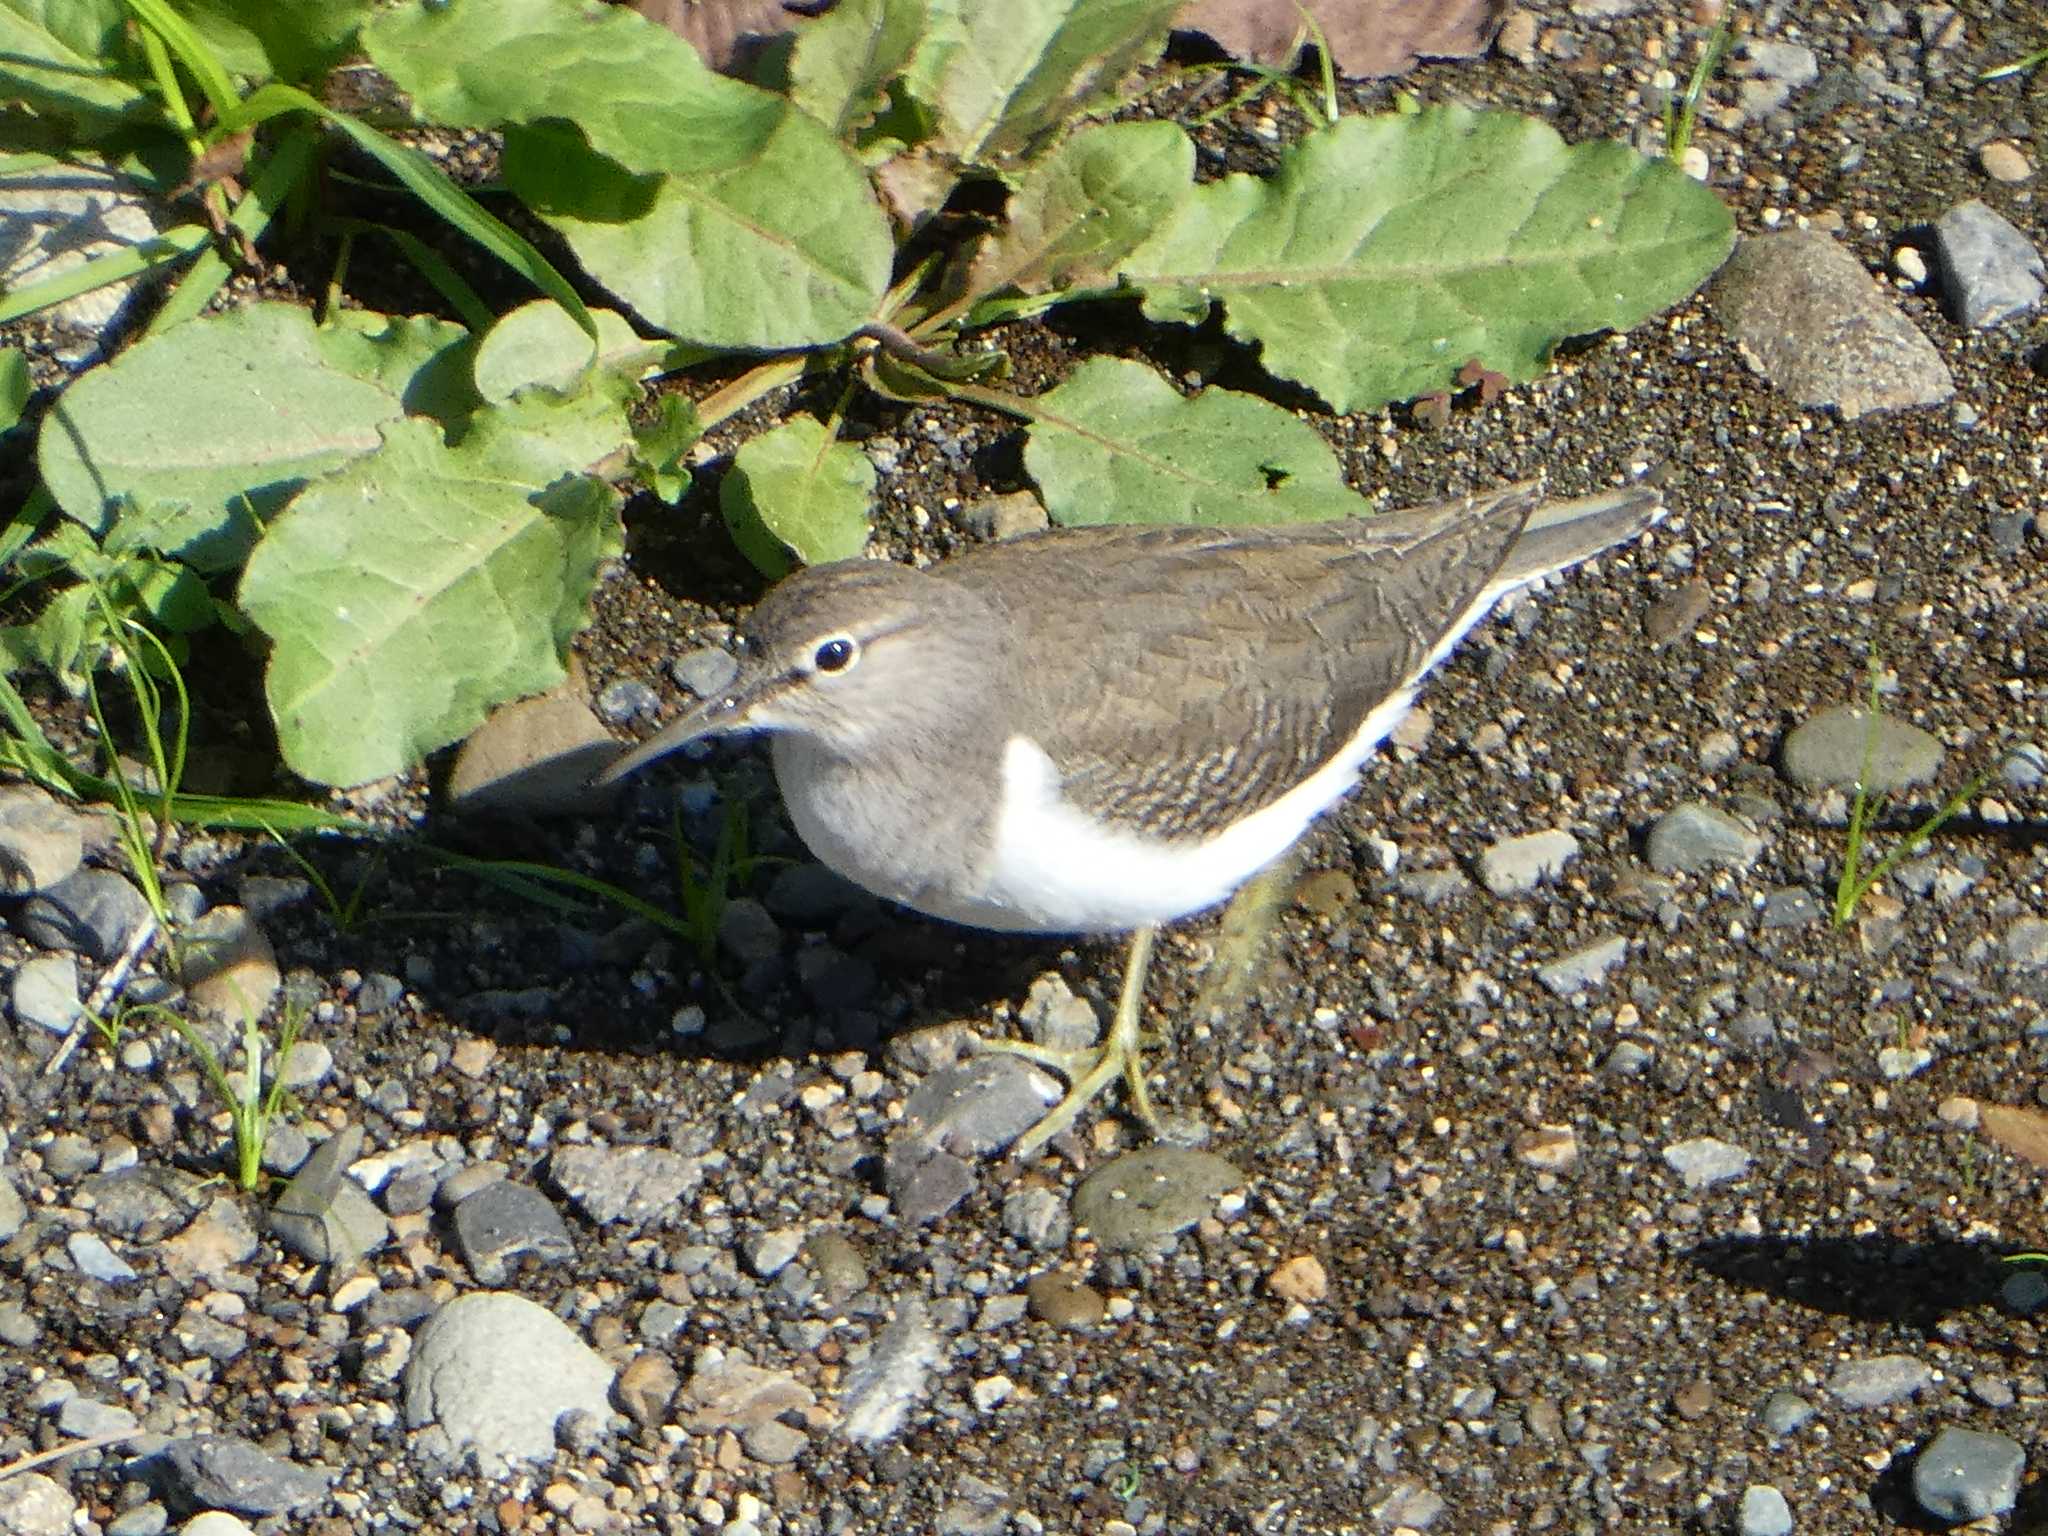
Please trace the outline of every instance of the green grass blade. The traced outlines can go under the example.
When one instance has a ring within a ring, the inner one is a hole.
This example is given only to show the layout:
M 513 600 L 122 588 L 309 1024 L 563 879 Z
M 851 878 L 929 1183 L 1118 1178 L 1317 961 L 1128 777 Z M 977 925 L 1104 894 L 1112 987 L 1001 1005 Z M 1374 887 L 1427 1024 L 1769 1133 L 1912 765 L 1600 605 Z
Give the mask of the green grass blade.
M 287 131 L 264 160 L 247 192 L 229 217 L 229 225 L 252 242 L 260 237 L 311 167 L 318 136 L 309 128 Z M 232 274 L 232 267 L 216 248 L 205 251 L 153 318 L 146 334 L 156 335 L 199 315 Z
M 65 274 L 9 291 L 0 299 L 0 325 L 93 290 L 180 261 L 207 244 L 212 234 L 203 225 L 186 225 L 93 259 Z
M 209 101 L 216 123 L 227 124 L 238 106 L 238 91 L 226 70 L 211 49 L 185 19 L 162 0 L 126 0 L 130 10 L 147 30 L 145 36 L 152 32 L 179 58 Z
M 495 323 L 496 317 L 475 291 L 438 252 L 410 232 L 388 225 L 366 220 L 347 219 L 334 221 L 336 227 L 355 234 L 374 234 L 391 240 L 426 280 L 444 298 L 466 326 L 475 334 L 482 335 Z

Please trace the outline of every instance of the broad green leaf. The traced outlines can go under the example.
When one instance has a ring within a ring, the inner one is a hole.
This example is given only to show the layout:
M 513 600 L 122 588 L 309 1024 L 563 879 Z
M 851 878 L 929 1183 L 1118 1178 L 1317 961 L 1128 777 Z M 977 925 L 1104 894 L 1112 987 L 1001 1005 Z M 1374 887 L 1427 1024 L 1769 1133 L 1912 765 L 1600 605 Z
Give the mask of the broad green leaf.
M 677 503 L 693 479 L 685 456 L 702 436 L 702 427 L 693 404 L 681 394 L 667 393 L 658 396 L 652 421 L 634 428 L 633 464 L 642 483 L 664 502 Z
M 981 0 L 934 0 L 931 29 L 910 76 L 912 92 L 934 110 L 938 146 L 966 163 L 1001 164 L 1032 153 L 1074 117 L 1112 97 L 1123 76 L 1159 55 L 1180 0 L 1012 0 L 996 5 Z
M 716 346 L 775 349 L 839 341 L 869 317 L 887 286 L 893 251 L 885 218 L 860 165 L 820 123 L 781 97 L 710 72 L 682 40 L 624 8 L 573 0 L 502 0 L 386 10 L 364 30 L 366 50 L 431 119 L 454 126 L 506 129 L 502 171 L 509 186 L 563 233 L 588 271 L 647 320 L 681 337 Z
M 738 546 L 767 576 L 786 574 L 791 552 L 806 566 L 856 556 L 865 548 L 870 528 L 869 513 L 875 480 L 874 466 L 856 446 L 835 441 L 828 426 L 811 417 L 801 415 L 740 446 L 720 488 L 721 510 Z
M 1732 219 L 1716 195 L 1672 166 L 1608 141 L 1568 147 L 1548 124 L 1516 115 L 1446 106 L 1411 115 L 1345 119 L 1300 141 L 1270 179 L 1236 174 L 1197 188 L 1171 224 L 1123 265 L 1153 318 L 1193 321 L 1220 301 L 1230 335 L 1260 345 L 1267 370 L 1311 387 L 1340 414 L 1445 387 L 1470 358 L 1517 381 L 1536 376 L 1559 340 L 1608 328 L 1626 328 L 1686 296 L 1722 262 L 1732 245 Z
M 302 85 L 316 81 L 351 51 L 360 24 L 373 8 L 370 0 L 176 0 L 192 27 L 231 72 L 252 80 L 277 79 Z
M 1055 522 L 1069 526 L 1115 523 L 1183 523 L 1245 525 L 1327 520 L 1370 511 L 1369 504 L 1345 485 L 1335 455 L 1316 429 L 1278 406 L 1249 395 L 1214 388 L 1188 399 L 1144 364 L 1097 357 L 1084 363 L 1066 382 L 1034 399 L 1024 462 Z
M 477 342 L 463 326 L 432 316 L 395 316 L 367 310 L 338 310 L 319 332 L 319 350 L 328 363 L 350 374 L 377 383 L 399 397 L 407 414 L 430 416 L 449 429 L 458 428 L 483 401 L 472 381 Z
M 1162 227 L 1193 186 L 1193 143 L 1177 124 L 1166 122 L 1103 125 L 1082 130 L 1019 175 L 1002 226 L 979 248 L 972 265 L 968 289 L 978 295 L 1013 290 L 1029 293 L 1111 279 L 1117 263 Z
M 42 113 L 60 117 L 90 136 L 103 135 L 128 120 L 148 120 L 157 116 L 155 105 L 130 74 L 122 35 L 129 15 L 120 0 L 0 0 L 0 98 L 19 98 Z
M 837 139 L 846 140 L 879 108 L 889 83 L 907 67 L 925 33 L 931 0 L 842 0 L 827 13 L 798 23 L 790 69 L 790 96 L 798 106 L 826 125 Z
M 345 371 L 327 352 L 306 311 L 294 304 L 258 304 L 220 317 L 198 319 L 137 343 L 117 359 L 80 377 L 53 406 L 40 429 L 39 460 L 44 480 L 66 514 L 96 532 L 105 534 L 124 503 L 186 504 L 179 528 L 164 549 L 205 571 L 237 565 L 264 522 L 309 478 L 379 446 L 378 427 L 403 413 L 395 391 Z
M 241 606 L 273 643 L 265 686 L 286 764 L 311 781 L 342 786 L 405 770 L 433 749 L 467 735 L 498 702 L 547 689 L 562 679 L 564 647 L 584 622 L 600 563 L 621 548 L 616 495 L 600 479 L 560 473 L 562 465 L 593 462 L 628 437 L 622 409 L 592 393 L 562 398 L 529 393 L 510 405 L 481 408 L 461 443 L 449 447 L 433 423 L 413 418 L 386 426 L 383 447 L 304 489 L 251 555 L 239 594 Z
M 18 346 L 0 347 L 0 432 L 11 430 L 20 420 L 32 392 L 31 376 L 25 355 Z
M 627 377 L 636 377 L 661 357 L 663 345 L 640 340 L 624 317 L 610 310 L 593 311 L 603 343 L 596 349 L 567 313 L 549 300 L 535 300 L 503 316 L 481 341 L 475 358 L 475 381 L 478 392 L 493 403 L 507 401 L 518 390 L 537 384 L 560 390 L 572 389 L 583 370 L 593 364 Z

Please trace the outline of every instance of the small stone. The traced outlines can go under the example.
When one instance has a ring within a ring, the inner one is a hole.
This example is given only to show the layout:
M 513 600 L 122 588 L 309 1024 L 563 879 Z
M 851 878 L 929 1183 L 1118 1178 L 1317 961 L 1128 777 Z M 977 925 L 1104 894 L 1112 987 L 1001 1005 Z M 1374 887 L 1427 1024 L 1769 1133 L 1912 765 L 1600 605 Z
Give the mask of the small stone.
M 985 1054 L 929 1074 L 905 1102 L 900 1136 L 914 1135 L 958 1157 L 984 1155 L 1005 1148 L 1030 1129 L 1059 1098 L 1058 1086 L 1042 1071 L 1012 1054 Z
M 918 1135 L 899 1134 L 892 1138 L 883 1164 L 883 1188 L 900 1218 L 916 1226 L 932 1222 L 957 1206 L 973 1192 L 975 1182 L 972 1168 L 962 1159 Z
M 1070 1233 L 1071 1222 L 1066 1201 L 1050 1188 L 1034 1183 L 1014 1190 L 1005 1197 L 1002 1213 L 1003 1228 L 1008 1235 L 1037 1252 L 1056 1252 L 1064 1247 Z
M 1304 1305 L 1312 1305 L 1323 1301 L 1328 1293 L 1328 1278 L 1323 1266 L 1313 1255 L 1304 1254 L 1288 1259 L 1268 1274 L 1265 1282 L 1269 1291 L 1282 1300 Z
M 781 927 L 762 901 L 750 897 L 734 897 L 726 902 L 719 916 L 717 938 L 720 949 L 741 965 L 780 958 L 784 943 Z
M 207 1434 L 171 1441 L 155 1458 L 166 1470 L 165 1496 L 172 1506 L 188 1510 L 221 1510 L 259 1518 L 285 1514 L 317 1504 L 326 1497 L 330 1475 L 326 1468 L 306 1467 L 275 1457 L 248 1440 L 225 1434 Z
M 1026 1294 L 1031 1315 L 1054 1326 L 1069 1329 L 1084 1329 L 1097 1325 L 1105 1315 L 1106 1304 L 1100 1292 L 1064 1270 L 1035 1275 L 1026 1284 Z
M 606 685 L 595 699 L 595 712 L 606 724 L 616 727 L 625 725 L 638 718 L 656 718 L 661 712 L 661 697 L 646 683 L 634 678 L 620 678 Z
M 2016 969 L 2034 969 L 2048 967 L 2048 918 L 2024 917 L 2015 921 L 2007 931 L 2003 941 L 2007 963 Z
M 116 959 L 140 931 L 155 922 L 147 901 L 131 881 L 109 871 L 82 867 L 66 878 L 29 898 L 16 915 L 15 925 L 25 938 L 47 949 L 72 951 L 104 965 Z
M 69 1438 L 94 1438 L 105 1435 L 122 1435 L 138 1429 L 140 1422 L 136 1415 L 125 1407 L 106 1403 L 84 1396 L 74 1396 L 64 1401 L 57 1414 L 57 1428 Z
M 804 1236 L 800 1229 L 785 1228 L 750 1235 L 742 1244 L 742 1253 L 750 1270 L 758 1277 L 764 1279 L 772 1278 L 793 1261 L 803 1247 Z
M 1915 1356 L 1889 1355 L 1844 1362 L 1828 1378 L 1827 1389 L 1837 1400 L 1853 1408 L 1875 1407 L 1908 1398 L 1925 1389 L 1932 1382 L 1932 1370 Z
M 1821 906 L 1813 894 L 1804 887 L 1779 887 L 1767 893 L 1759 917 L 1759 926 L 1767 931 L 1807 925 L 1819 919 L 1822 914 Z
M 26 784 L 0 784 L 0 896 L 22 896 L 57 885 L 79 869 L 83 856 L 85 822 L 42 788 Z
M 549 1167 L 552 1184 L 590 1220 L 600 1223 L 626 1222 L 640 1227 L 658 1221 L 679 1206 L 704 1180 L 703 1160 L 686 1156 L 656 1146 L 563 1146 L 554 1152 Z
M 667 1421 L 668 1410 L 680 1387 L 680 1378 L 668 1354 L 649 1349 L 635 1356 L 620 1373 L 614 1387 L 614 1398 L 621 1410 L 642 1428 L 658 1427 Z
M 1027 491 L 1018 491 L 971 502 L 962 508 L 959 515 L 964 526 L 979 537 L 1003 540 L 1046 530 L 1050 525 L 1047 510 L 1035 495 Z
M 1698 873 L 1717 865 L 1746 870 L 1763 851 L 1764 839 L 1749 822 L 1699 801 L 1683 803 L 1664 815 L 1653 825 L 1646 842 L 1646 857 L 1652 868 L 1661 874 Z
M 479 1036 L 467 1036 L 456 1043 L 449 1055 L 449 1064 L 464 1076 L 474 1080 L 484 1077 L 497 1053 L 497 1046 L 492 1040 Z
M 169 1513 L 164 1505 L 152 1499 L 127 1508 L 105 1525 L 105 1536 L 159 1536 L 169 1527 Z
M 1626 958 L 1627 940 L 1617 935 L 1611 935 L 1538 968 L 1536 973 L 1540 982 L 1555 995 L 1569 996 L 1601 983 L 1612 969 Z
M 12 1536 L 71 1536 L 78 1504 L 61 1484 L 39 1473 L 27 1472 L 0 1480 L 0 1530 Z
M 1392 886 L 1399 894 L 1433 908 L 1449 904 L 1463 898 L 1473 889 L 1473 884 L 1461 871 L 1454 868 L 1431 868 L 1400 871 L 1393 877 Z
M 1995 181 L 2008 184 L 2026 181 L 2033 175 L 2033 168 L 2027 157 L 2016 144 L 2008 139 L 1991 140 L 1978 149 L 1978 161 L 1985 174 Z
M 1888 1081 L 1899 1081 L 1916 1075 L 1931 1065 L 1934 1059 L 1933 1051 L 1923 1046 L 1888 1046 L 1878 1050 L 1877 1059 L 1880 1072 Z
M 1054 1049 L 1084 1049 L 1095 1044 L 1100 1036 L 1100 1024 L 1094 1008 L 1087 1000 L 1076 995 L 1060 975 L 1048 972 L 1034 979 L 1018 1018 L 1030 1039 L 1036 1044 Z
M 471 1452 L 486 1464 L 552 1460 L 556 1450 L 556 1425 L 567 1415 L 581 1411 L 602 1425 L 608 1418 L 613 1369 L 550 1311 L 516 1294 L 484 1292 L 461 1295 L 440 1308 L 419 1330 L 405 1374 L 405 1421 L 413 1430 L 437 1423 L 458 1450 Z
M 1812 793 L 1831 788 L 1853 789 L 1860 781 L 1868 795 L 1887 794 L 1934 781 L 1940 770 L 1945 750 L 1937 738 L 1923 729 L 1883 714 L 1873 717 L 1857 706 L 1841 705 L 1824 710 L 1796 727 L 1786 738 L 1780 755 L 1785 774 L 1802 789 Z
M 1504 56 L 1526 66 L 1534 64 L 1538 58 L 1536 47 L 1539 28 L 1538 18 L 1534 12 L 1518 8 L 1509 13 L 1496 37 L 1495 48 Z
M 820 862 L 795 862 L 780 869 L 769 884 L 763 900 L 769 912 L 780 921 L 808 929 L 827 928 L 867 896 L 859 888 Z
M 1090 1174 L 1073 1196 L 1073 1216 L 1106 1249 L 1115 1251 L 1152 1249 L 1214 1212 L 1219 1197 L 1247 1182 L 1237 1168 L 1217 1155 L 1196 1149 L 1159 1144 L 1119 1157 Z
M 842 1301 L 864 1291 L 870 1282 L 867 1266 L 858 1248 L 841 1232 L 828 1228 L 812 1231 L 806 1238 L 805 1249 L 828 1299 Z
M 2040 305 L 2048 278 L 2048 266 L 2025 234 L 1983 202 L 1972 199 L 1944 213 L 1934 226 L 1944 290 L 1961 323 L 1972 328 L 1986 328 L 2029 312 Z
M 206 913 L 180 935 L 181 978 L 194 1005 L 209 1016 L 238 1027 L 262 1018 L 281 991 L 282 977 L 275 954 L 266 935 L 243 907 L 225 904 Z
M 20 963 L 11 984 L 9 1001 L 15 1018 L 23 1024 L 36 1026 L 56 1035 L 67 1034 L 81 1013 L 76 956 L 66 953 L 38 956 Z
M 137 1271 L 115 1254 L 106 1242 L 96 1234 L 88 1232 L 74 1232 L 66 1240 L 65 1247 L 73 1263 L 82 1274 L 108 1284 L 120 1284 L 137 1279 Z
M 1714 1402 L 1714 1393 L 1711 1382 L 1697 1378 L 1680 1387 L 1673 1395 L 1673 1408 L 1680 1418 L 1689 1422 L 1701 1419 L 1712 1409 Z
M 737 676 L 739 663 L 730 652 L 720 647 L 708 646 L 694 649 L 675 659 L 670 666 L 670 674 L 676 683 L 699 698 L 708 698 L 728 688 Z
M 1789 1536 L 1793 1529 L 1793 1519 L 1788 1503 L 1781 1491 L 1769 1484 L 1754 1484 L 1745 1489 L 1740 1507 L 1737 1526 L 1738 1536 Z
M 2024 1447 L 2003 1435 L 1952 1426 L 1944 1427 L 1915 1459 L 1911 1481 L 1915 1500 L 1933 1518 L 1954 1524 L 2007 1514 L 2016 1502 L 2026 1462 Z
M 778 1420 L 770 1420 L 765 1423 L 749 1426 L 741 1435 L 742 1444 L 751 1460 L 769 1465 L 785 1465 L 793 1461 L 803 1452 L 808 1442 L 805 1433 Z
M 484 1186 L 454 1208 L 451 1219 L 457 1248 L 473 1274 L 484 1286 L 498 1286 L 509 1276 L 513 1262 L 529 1254 L 548 1264 L 575 1258 L 575 1246 L 558 1210 L 537 1188 L 508 1180 L 500 1180 Z
M 1548 1125 L 1518 1133 L 1514 1142 L 1514 1156 L 1524 1165 L 1551 1173 L 1566 1173 L 1575 1166 L 1579 1147 L 1572 1127 Z
M 549 693 L 499 707 L 462 743 L 448 777 L 448 804 L 459 814 L 494 816 L 588 815 L 603 809 L 617 792 L 612 786 L 592 786 L 592 778 L 621 754 L 619 745 L 585 701 L 581 679 L 573 676 Z
M 1581 852 L 1577 838 L 1558 828 L 1496 842 L 1479 856 L 1479 880 L 1497 897 L 1528 893 L 1546 880 L 1554 878 Z
M 902 1304 L 895 1320 L 883 1332 L 866 1360 L 849 1372 L 840 1397 L 841 1431 L 856 1442 L 872 1447 L 894 1436 L 902 1426 L 913 1403 L 926 1394 L 931 1375 L 945 1352 L 922 1303 L 913 1299 Z
M 1812 1419 L 1816 1411 L 1809 1401 L 1788 1389 L 1777 1389 L 1767 1398 L 1758 1415 L 1760 1424 L 1773 1439 L 1781 1439 L 1797 1431 Z
M 312 1151 L 270 1211 L 271 1228 L 286 1246 L 310 1262 L 326 1264 L 341 1272 L 381 1245 L 389 1234 L 388 1223 L 364 1190 L 346 1171 L 361 1149 L 364 1129 L 353 1123 L 336 1132 Z
M 1741 1147 L 1717 1138 L 1701 1137 L 1666 1146 L 1663 1156 L 1666 1164 L 1679 1174 L 1688 1190 L 1704 1189 L 1744 1176 L 1753 1161 L 1751 1154 Z
M 1711 589 L 1702 581 L 1691 581 L 1649 607 L 1644 616 L 1644 630 L 1654 649 L 1660 649 L 1693 632 L 1711 609 Z

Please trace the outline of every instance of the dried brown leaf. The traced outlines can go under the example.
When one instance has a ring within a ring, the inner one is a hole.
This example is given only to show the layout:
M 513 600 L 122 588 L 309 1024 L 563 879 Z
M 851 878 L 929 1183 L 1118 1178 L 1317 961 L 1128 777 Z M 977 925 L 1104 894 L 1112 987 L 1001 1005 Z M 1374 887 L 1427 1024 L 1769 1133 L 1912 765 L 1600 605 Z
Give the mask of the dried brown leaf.
M 1377 78 L 1405 73 L 1423 58 L 1466 58 L 1484 53 L 1504 18 L 1508 0 L 1306 0 L 1300 8 L 1291 0 L 1190 0 L 1177 17 L 1177 27 L 1204 33 L 1234 57 L 1283 69 L 1291 68 L 1304 44 L 1314 40 L 1301 11 L 1311 12 L 1328 45 L 1336 72 L 1347 78 Z
M 750 60 L 772 40 L 793 33 L 797 20 L 819 9 L 814 4 L 784 4 L 782 0 L 633 0 L 633 8 L 649 20 L 669 29 L 690 44 L 711 68 L 725 74 L 743 74 Z
M 2031 1108 L 1983 1103 L 1979 1107 L 1979 1124 L 1983 1132 L 2001 1147 L 2038 1167 L 2048 1168 L 2048 1112 Z

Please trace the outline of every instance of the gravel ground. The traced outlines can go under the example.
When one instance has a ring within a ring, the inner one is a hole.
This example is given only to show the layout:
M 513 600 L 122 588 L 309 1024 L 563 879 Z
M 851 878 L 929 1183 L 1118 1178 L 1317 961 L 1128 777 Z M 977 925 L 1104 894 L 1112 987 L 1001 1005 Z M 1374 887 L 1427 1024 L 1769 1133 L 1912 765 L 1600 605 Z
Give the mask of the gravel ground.
M 489 825 L 443 817 L 423 777 L 342 797 L 407 838 L 317 853 L 320 876 L 364 909 L 346 925 L 276 851 L 188 834 L 166 862 L 194 907 L 240 905 L 261 934 L 218 916 L 232 978 L 278 972 L 310 1022 L 287 1067 L 299 1110 L 272 1139 L 284 1215 L 217 1182 L 227 1124 L 185 1044 L 146 1018 L 45 1075 L 64 1016 L 131 929 L 52 937 L 18 901 L 0 947 L 0 1465 L 98 1435 L 128 1437 L 0 1478 L 0 1529 L 35 1533 L 272 1530 L 887 1532 L 1842 1532 L 2042 1528 L 2043 1282 L 2001 1260 L 2045 1239 L 2040 1176 L 1975 1133 L 1975 1102 L 2048 1103 L 2048 517 L 2041 513 L 2048 412 L 2038 329 L 1965 326 L 1943 294 L 1935 220 L 1979 198 L 2042 246 L 2041 170 L 2007 183 L 1991 140 L 2048 161 L 2042 86 L 1971 76 L 2048 41 L 1988 5 L 1769 6 L 1752 19 L 1769 49 L 1719 82 L 1699 140 L 1744 232 L 1831 231 L 1953 374 L 1951 402 L 1855 418 L 1796 404 L 1746 366 L 1712 298 L 1569 354 L 1548 377 L 1426 430 L 1404 413 L 1326 422 L 1357 484 L 1397 506 L 1542 473 L 1571 494 L 1657 466 L 1672 514 L 1651 536 L 1519 601 L 1466 642 L 1349 802 L 1318 829 L 1245 995 L 1203 1010 L 1214 917 L 1164 937 L 1149 996 L 1176 1039 L 1154 1090 L 1202 1144 L 1154 1148 L 1113 1113 L 1096 1113 L 1031 1167 L 1001 1158 L 1046 1086 L 1015 1061 L 974 1057 L 972 1036 L 1085 1030 L 1114 1000 L 1118 946 L 986 937 L 882 907 L 803 862 L 754 748 L 664 764 L 582 819 Z M 622 736 L 675 709 L 756 591 L 703 500 L 641 511 L 582 648 L 583 690 Z M 1423 70 L 1411 90 L 1544 112 L 1574 139 L 1654 123 L 1643 93 L 1680 34 L 1656 8 L 1586 1 L 1511 25 L 1503 55 Z M 1004 423 L 906 408 L 855 422 L 882 474 L 887 553 L 929 559 L 974 539 L 979 505 L 1022 484 Z M 562 864 L 674 904 L 677 825 L 700 858 L 735 815 L 763 856 L 702 946 L 598 907 L 545 911 L 409 850 L 408 839 Z M 1966 811 L 1837 926 L 1829 918 L 1863 727 L 1826 739 L 1877 657 L 1887 726 L 1881 845 L 1988 768 Z M 1001 335 L 1026 386 L 1057 380 L 1085 339 L 1228 382 L 1243 365 L 1210 336 L 1160 339 L 1107 309 Z M 1254 106 L 1216 130 L 1250 164 L 1262 141 Z

